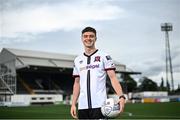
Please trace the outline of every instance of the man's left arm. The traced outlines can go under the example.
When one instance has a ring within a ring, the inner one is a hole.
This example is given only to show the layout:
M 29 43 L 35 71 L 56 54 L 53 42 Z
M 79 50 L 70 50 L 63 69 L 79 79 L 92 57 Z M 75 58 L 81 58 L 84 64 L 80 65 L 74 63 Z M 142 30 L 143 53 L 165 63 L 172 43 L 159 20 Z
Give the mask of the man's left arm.
M 118 96 L 120 97 L 119 99 L 120 108 L 120 112 L 123 112 L 124 109 L 125 99 L 124 97 L 121 97 L 120 96 L 124 95 L 123 94 L 122 88 L 116 76 L 116 74 L 114 70 L 107 70 L 107 73 L 109 77 L 113 88 Z

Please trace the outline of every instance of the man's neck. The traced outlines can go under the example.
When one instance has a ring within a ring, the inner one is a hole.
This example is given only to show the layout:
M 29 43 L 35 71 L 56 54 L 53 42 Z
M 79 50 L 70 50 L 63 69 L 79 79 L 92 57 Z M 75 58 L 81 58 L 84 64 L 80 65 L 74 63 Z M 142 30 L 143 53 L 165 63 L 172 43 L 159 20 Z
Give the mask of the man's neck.
M 90 55 L 96 51 L 98 49 L 94 48 L 85 48 L 85 53 L 86 55 Z

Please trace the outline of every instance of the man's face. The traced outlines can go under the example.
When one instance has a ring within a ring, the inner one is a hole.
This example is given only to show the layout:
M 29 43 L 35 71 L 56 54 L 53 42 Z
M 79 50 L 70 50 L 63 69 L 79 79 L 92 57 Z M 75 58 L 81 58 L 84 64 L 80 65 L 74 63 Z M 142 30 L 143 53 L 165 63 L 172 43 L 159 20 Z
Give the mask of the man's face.
M 90 48 L 91 48 L 95 47 L 96 35 L 92 32 L 86 32 L 82 34 L 82 41 L 85 47 Z

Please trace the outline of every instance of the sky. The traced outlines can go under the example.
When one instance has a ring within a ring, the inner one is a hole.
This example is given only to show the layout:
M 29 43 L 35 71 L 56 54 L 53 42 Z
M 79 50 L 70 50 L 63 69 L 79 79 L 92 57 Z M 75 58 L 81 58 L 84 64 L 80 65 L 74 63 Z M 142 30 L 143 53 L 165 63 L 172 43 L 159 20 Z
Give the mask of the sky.
M 180 0 L 0 0 L 0 51 L 3 48 L 12 48 L 30 50 L 78 55 L 85 51 L 81 42 L 81 30 L 87 26 L 94 27 L 97 31 L 97 38 L 96 47 L 101 50 L 111 55 L 114 60 L 125 65 L 129 71 L 135 71 L 142 72 L 142 74 L 133 76 L 138 81 L 141 77 L 145 76 L 160 84 L 162 76 L 165 80 L 165 32 L 161 32 L 161 23 L 172 23 L 174 30 L 169 32 L 170 47 L 171 51 L 175 89 L 179 83 L 180 84 L 180 33 Z

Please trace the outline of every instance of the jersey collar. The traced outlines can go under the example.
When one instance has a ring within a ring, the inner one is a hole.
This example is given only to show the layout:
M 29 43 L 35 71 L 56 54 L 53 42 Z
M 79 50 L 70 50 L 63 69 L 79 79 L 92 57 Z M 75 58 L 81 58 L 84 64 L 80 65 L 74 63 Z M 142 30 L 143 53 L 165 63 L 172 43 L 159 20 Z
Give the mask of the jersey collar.
M 98 50 L 97 48 L 97 50 L 92 53 L 93 54 L 87 55 L 84 51 L 84 56 L 89 57 L 90 57 L 95 54 Z

